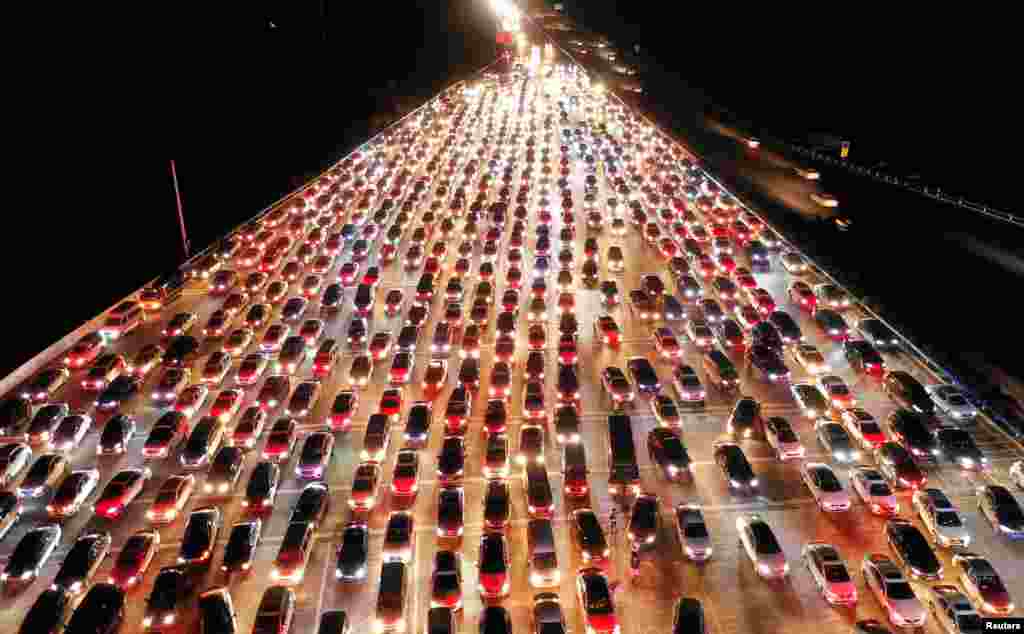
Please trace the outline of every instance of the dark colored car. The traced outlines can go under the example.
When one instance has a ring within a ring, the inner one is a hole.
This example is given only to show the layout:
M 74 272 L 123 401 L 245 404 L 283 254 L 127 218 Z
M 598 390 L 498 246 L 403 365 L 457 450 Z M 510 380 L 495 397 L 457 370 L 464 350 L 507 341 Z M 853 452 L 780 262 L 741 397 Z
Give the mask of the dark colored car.
M 883 382 L 883 388 L 888 395 L 900 405 L 920 414 L 935 416 L 935 404 L 921 383 L 906 371 L 894 370 L 886 373 Z
M 71 595 L 62 588 L 48 588 L 39 594 L 25 615 L 18 630 L 18 634 L 55 634 L 64 622 L 65 613 L 71 601 Z
M 917 463 L 936 464 L 941 454 L 941 450 L 935 437 L 931 432 L 928 420 L 924 417 L 909 410 L 903 409 L 897 409 L 889 414 L 887 421 L 894 439 L 908 450 Z
M 715 460 L 721 469 L 731 489 L 745 491 L 755 489 L 759 484 L 751 465 L 739 445 L 729 442 L 720 442 L 715 444 L 714 453 Z
M 897 518 L 886 521 L 886 539 L 897 560 L 903 564 L 909 571 L 911 578 L 930 581 L 938 581 L 942 579 L 943 567 L 931 548 L 924 534 L 908 520 Z
M 65 629 L 63 634 L 116 634 L 120 628 L 125 612 L 126 595 L 123 590 L 114 584 L 99 583 L 91 587 L 83 600 L 75 609 Z

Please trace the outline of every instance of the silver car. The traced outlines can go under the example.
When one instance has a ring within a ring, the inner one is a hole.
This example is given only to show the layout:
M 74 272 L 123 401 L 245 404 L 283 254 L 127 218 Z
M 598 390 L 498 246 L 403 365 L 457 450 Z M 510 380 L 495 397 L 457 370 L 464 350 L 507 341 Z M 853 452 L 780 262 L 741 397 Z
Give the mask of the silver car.
M 872 514 L 882 516 L 892 516 L 897 514 L 900 509 L 899 501 L 891 487 L 880 472 L 873 467 L 861 465 L 851 468 L 849 476 L 852 487 L 864 504 L 868 506 Z
M 862 572 L 867 586 L 885 612 L 890 622 L 898 628 L 921 628 L 927 619 L 927 611 L 897 565 L 885 554 L 876 553 L 865 555 L 862 565 Z
M 695 504 L 682 503 L 675 508 L 677 535 L 685 555 L 691 560 L 697 562 L 707 561 L 713 554 L 712 542 L 700 506 Z
M 948 548 L 955 546 L 967 548 L 970 544 L 972 537 L 959 512 L 942 490 L 935 488 L 927 488 L 913 492 L 913 505 L 920 517 L 928 533 L 938 545 Z
M 985 631 L 981 618 L 975 610 L 967 596 L 955 586 L 942 584 L 932 586 L 927 593 L 926 603 L 941 631 L 947 634 L 976 634 Z
M 858 593 L 855 585 L 836 547 L 824 542 L 813 541 L 806 544 L 802 550 L 802 558 L 812 577 L 827 601 L 833 605 L 855 605 L 858 600 Z
M 737 532 L 744 550 L 759 576 L 766 579 L 777 579 L 785 577 L 789 571 L 789 565 L 783 552 L 770 526 L 759 516 L 755 514 L 743 514 L 738 517 L 736 521 Z
M 841 424 L 828 419 L 819 419 L 815 425 L 816 436 L 819 442 L 831 455 L 837 462 L 854 463 L 860 460 L 861 454 L 846 430 Z
M 802 464 L 801 477 L 810 490 L 820 509 L 825 512 L 837 512 L 848 511 L 851 506 L 851 501 L 841 482 L 836 476 L 829 465 L 823 463 L 810 462 Z
M 971 422 L 978 416 L 978 409 L 970 403 L 959 388 L 948 384 L 925 385 L 925 390 L 940 411 L 956 422 L 961 423 Z

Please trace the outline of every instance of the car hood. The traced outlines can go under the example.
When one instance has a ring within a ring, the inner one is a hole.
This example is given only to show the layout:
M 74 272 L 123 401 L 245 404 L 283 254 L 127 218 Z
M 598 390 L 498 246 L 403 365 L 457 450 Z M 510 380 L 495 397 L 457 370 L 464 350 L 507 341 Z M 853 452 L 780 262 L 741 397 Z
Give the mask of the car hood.
M 911 620 L 917 620 L 926 616 L 926 610 L 921 601 L 915 598 L 910 599 L 898 600 L 889 599 L 887 602 L 890 609 L 905 618 Z
M 764 565 L 769 567 L 773 570 L 778 570 L 783 569 L 786 565 L 787 561 L 784 553 L 770 554 L 772 555 L 758 554 L 756 556 L 758 565 Z
M 489 593 L 500 593 L 507 578 L 507 574 L 503 572 L 497 573 L 480 573 L 480 585 Z
M 614 630 L 618 624 L 616 615 L 613 613 L 611 614 L 606 614 L 594 615 L 588 614 L 586 619 L 589 626 L 598 632 L 610 632 Z

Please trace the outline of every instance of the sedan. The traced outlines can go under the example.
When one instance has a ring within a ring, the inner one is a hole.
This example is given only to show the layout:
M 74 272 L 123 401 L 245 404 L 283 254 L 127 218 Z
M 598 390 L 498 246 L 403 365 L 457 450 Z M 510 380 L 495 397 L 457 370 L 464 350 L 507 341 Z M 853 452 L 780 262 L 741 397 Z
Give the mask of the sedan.
M 759 516 L 755 514 L 744 514 L 736 519 L 736 529 L 744 551 L 759 576 L 766 579 L 775 579 L 785 577 L 789 572 L 789 565 L 778 541 L 769 525 Z
M 849 496 L 831 468 L 825 463 L 808 462 L 803 464 L 801 468 L 801 479 L 806 484 L 820 509 L 825 512 L 837 512 L 848 511 L 851 506 L 851 501 Z
M 858 601 L 858 592 L 849 572 L 836 547 L 824 542 L 812 541 L 805 545 L 802 551 L 802 559 L 816 584 L 828 603 L 832 605 L 855 605 Z

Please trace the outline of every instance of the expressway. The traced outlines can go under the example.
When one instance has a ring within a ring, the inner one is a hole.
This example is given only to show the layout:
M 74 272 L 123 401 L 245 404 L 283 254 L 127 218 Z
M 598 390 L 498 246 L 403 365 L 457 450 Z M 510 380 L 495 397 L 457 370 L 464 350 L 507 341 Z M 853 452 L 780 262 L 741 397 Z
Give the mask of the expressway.
M 656 558 L 644 560 L 640 577 L 629 580 L 624 511 L 619 513 L 610 578 L 622 582 L 615 600 L 623 634 L 669 633 L 674 601 L 685 594 L 702 600 L 712 633 L 773 633 L 813 627 L 821 634 L 846 632 L 856 619 L 885 617 L 860 578 L 859 561 L 868 552 L 887 552 L 882 522 L 856 501 L 848 513 L 832 516 L 819 511 L 799 477 L 798 463 L 780 463 L 764 442 L 743 441 L 763 487 L 756 496 L 734 496 L 712 458 L 712 442 L 726 437 L 725 421 L 735 397 L 709 389 L 705 410 L 683 415 L 682 435 L 696 466 L 692 483 L 667 483 L 644 451 L 647 432 L 658 424 L 643 397 L 630 409 L 644 490 L 660 497 L 662 518 Z M 294 632 L 313 632 L 322 610 L 346 609 L 356 632 L 369 631 L 374 614 L 384 529 L 393 502 L 385 495 L 370 515 L 370 572 L 364 584 L 342 585 L 334 579 L 335 555 L 343 525 L 349 519 L 348 498 L 366 423 L 387 384 L 387 363 L 378 362 L 351 431 L 340 433 L 324 480 L 331 489 L 331 504 L 300 585 Z M 466 528 L 461 541 L 441 543 L 435 535 L 438 483 L 432 469 L 442 438 L 440 414 L 455 384 L 458 357 L 452 353 L 448 385 L 435 399 L 435 425 L 422 456 L 418 496 L 414 506 L 417 539 L 405 615 L 410 633 L 424 631 L 433 556 L 439 545 L 462 552 L 464 605 L 460 631 L 473 631 L 483 604 L 476 590 L 477 545 L 482 531 L 482 413 L 485 396 L 478 393 L 467 437 L 465 488 Z M 623 331 L 623 343 L 616 350 L 594 340 L 592 323 L 604 310 L 598 292 L 577 282 L 575 290 L 580 339 L 582 434 L 590 470 L 590 505 L 605 522 L 617 501 L 607 493 L 608 437 L 604 421 L 610 411 L 598 375 L 606 365 L 625 367 L 627 358 L 642 354 L 653 361 L 663 384 L 669 384 L 671 366 L 655 356 L 651 324 L 635 319 L 625 303 L 610 310 Z M 158 484 L 180 469 L 175 458 L 149 463 L 154 473 L 147 490 L 114 525 L 83 511 L 64 524 L 64 541 L 34 584 L 21 594 L 5 597 L 0 630 L 13 633 L 40 590 L 48 586 L 73 538 L 88 528 L 111 531 L 115 552 L 130 534 L 148 526 L 144 516 Z M 223 580 L 218 571 L 227 531 L 223 529 L 212 565 L 197 586 L 201 589 L 228 583 L 235 602 L 240 632 L 249 632 L 292 506 L 304 485 L 285 467 L 281 494 L 265 529 L 250 575 Z M 989 557 L 1018 601 L 1024 596 L 1024 547 L 999 537 L 976 511 L 973 477 L 948 464 L 929 471 L 930 483 L 943 489 L 962 508 L 976 540 L 971 549 Z M 668 282 L 664 258 L 630 225 L 623 237 L 588 231 L 577 206 L 574 274 L 578 275 L 585 238 L 597 237 L 601 279 L 615 279 L 622 294 L 639 287 L 642 274 L 657 273 Z M 861 406 L 881 420 L 896 407 L 875 381 L 849 369 L 840 346 L 821 336 L 811 319 L 788 299 L 786 288 L 791 279 L 773 255 L 772 270 L 754 277 L 793 318 L 854 392 Z M 403 266 L 408 238 L 427 210 L 438 181 L 434 179 L 406 228 L 397 261 L 383 266 L 370 330 L 399 332 L 421 272 Z M 850 567 L 862 597 L 857 609 L 830 609 L 802 566 L 795 565 L 803 544 L 821 539 L 837 545 Z M 547 435 L 546 466 L 555 496 L 555 531 L 563 582 L 559 591 L 569 630 L 586 631 L 573 581 L 581 560 L 568 531 L 567 516 L 577 505 L 562 498 L 560 455 L 551 433 Z M 759 512 L 773 527 L 794 570 L 785 582 L 770 584 L 757 577 L 737 543 L 735 517 L 742 512 Z M 517 466 L 512 468 L 513 520 L 507 531 L 511 547 L 512 590 L 501 603 L 511 612 L 515 633 L 527 632 L 533 595 L 526 568 L 526 508 Z M 529 134 L 528 114 L 518 117 L 512 97 L 493 100 L 497 79 L 477 79 L 482 90 L 455 95 L 456 106 L 468 112 L 456 138 L 469 139 L 454 171 L 454 187 L 470 154 L 486 136 L 487 117 L 472 118 L 479 104 L 494 108 L 498 125 L 507 113 L 510 130 L 521 122 L 519 141 Z M 96 459 L 96 432 L 72 453 L 75 468 L 98 465 L 104 484 L 118 469 L 142 464 L 141 447 L 149 428 L 162 412 L 148 397 L 158 371 L 121 411 L 135 416 L 141 428 L 121 457 Z M 177 312 L 196 312 L 200 328 L 224 300 L 209 294 L 204 281 L 195 280 L 175 304 L 109 349 L 131 358 L 144 344 L 159 341 L 161 327 Z M 741 393 L 757 398 L 768 415 L 788 417 L 808 448 L 806 459 L 831 463 L 785 385 L 771 385 L 744 370 Z M 675 534 L 671 510 L 681 502 L 702 503 L 714 543 L 714 558 L 701 566 L 684 559 Z M 594 114 L 606 108 L 610 98 L 582 90 L 560 66 L 544 67 L 556 71 L 550 80 L 528 79 L 527 100 L 545 114 L 542 87 L 580 97 L 580 106 L 571 109 L 568 127 L 579 126 L 589 106 Z M 161 530 L 161 552 L 140 587 L 132 592 L 122 633 L 141 632 L 143 605 L 158 567 L 174 564 L 184 527 L 181 519 Z M 993 479 L 1005 482 L 1009 465 L 1023 456 L 1021 448 L 983 420 L 971 431 L 993 465 Z M 302 433 L 322 429 L 336 393 L 345 386 L 352 355 L 345 345 L 315 409 L 303 420 Z M 524 287 L 520 313 L 508 435 L 515 447 L 521 416 L 522 365 L 527 347 Z M 420 337 L 414 376 L 407 388 L 402 423 L 410 402 L 422 398 L 420 385 L 430 353 L 424 350 L 443 312 L 443 302 L 435 299 Z M 31 501 L 22 518 L 0 545 L 0 560 L 4 560 L 27 529 L 46 521 L 44 502 Z M 210 501 L 197 491 L 186 509 L 217 503 L 225 514 L 225 528 L 244 517 L 239 495 Z M 52 400 L 88 410 L 94 397 L 79 389 L 80 369 Z M 937 380 L 908 355 L 885 353 L 889 368 L 906 370 L 926 384 Z M 344 342 L 353 307 L 345 301 L 341 312 L 329 319 L 323 336 Z M 486 393 L 492 365 L 495 308 L 481 353 L 481 392 Z M 495 276 L 496 299 L 505 291 L 509 231 L 501 233 Z M 583 161 L 574 160 L 567 178 L 577 205 L 585 198 Z M 396 318 L 385 315 L 383 300 L 390 288 L 406 291 L 406 305 Z M 523 262 L 529 274 L 537 210 L 530 203 Z M 546 404 L 555 404 L 556 353 L 548 347 Z M 605 254 L 615 244 L 626 254 L 624 272 L 608 272 Z M 553 277 L 550 273 L 547 296 L 550 346 L 557 330 Z M 382 473 L 387 488 L 402 430 L 398 425 Z M 378 146 L 381 158 L 400 162 L 409 154 L 400 144 Z M 323 278 L 334 282 L 340 266 L 352 257 L 349 241 Z M 701 371 L 700 350 L 686 341 L 684 361 Z M 196 371 L 223 340 L 204 340 Z M 241 492 L 259 455 L 249 454 L 236 494 Z M 446 263 L 451 267 L 460 238 L 458 229 L 450 240 Z M 471 272 L 479 270 L 482 248 L 475 245 Z M 797 365 L 790 363 L 794 381 L 810 380 Z M 600 201 L 609 196 L 608 183 L 599 177 Z M 558 155 L 557 108 L 551 156 Z M 311 377 L 311 358 L 294 374 Z M 233 370 L 218 389 L 236 387 Z M 445 165 L 452 153 L 433 142 Z M 258 386 L 245 388 L 247 402 L 256 397 Z M 440 292 L 451 273 L 450 268 L 435 284 Z M 105 579 L 112 561 L 107 560 L 96 579 Z M 556 212 L 552 233 L 555 237 L 562 221 Z M 369 260 L 378 262 L 379 236 Z M 410 121 L 401 132 L 418 132 L 418 126 Z M 342 216 L 328 231 L 336 231 L 348 220 Z M 426 173 L 421 160 L 411 180 Z M 947 572 L 950 568 L 949 552 L 941 552 Z M 489 201 L 497 200 L 497 187 L 490 187 Z M 835 467 L 845 485 L 846 467 Z M 318 316 L 315 299 L 307 317 Z M 669 325 L 684 339 L 679 322 Z M 857 308 L 845 315 L 852 324 Z M 249 350 L 256 350 L 262 329 Z M 297 281 L 288 294 L 299 294 Z M 940 631 L 929 621 L 927 632 Z

